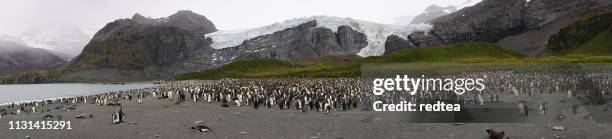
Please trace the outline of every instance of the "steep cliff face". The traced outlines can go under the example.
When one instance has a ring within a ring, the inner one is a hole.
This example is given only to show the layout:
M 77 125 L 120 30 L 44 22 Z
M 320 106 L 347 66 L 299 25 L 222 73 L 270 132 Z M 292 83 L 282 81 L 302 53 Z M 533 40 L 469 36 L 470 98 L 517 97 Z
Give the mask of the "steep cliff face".
M 431 22 L 435 26 L 429 33 L 439 38 L 443 42 L 447 43 L 471 41 L 476 41 L 495 42 L 507 36 L 516 34 L 527 31 L 528 29 L 527 25 L 525 24 L 524 15 L 526 15 L 525 0 L 485 0 L 471 7 L 465 8 L 454 13 L 438 18 Z
M 589 10 L 595 9 L 608 3 L 601 0 L 531 0 L 526 6 L 527 10 L 526 21 L 527 26 L 531 29 L 539 28 L 544 26 L 560 18 L 565 17 L 569 15 L 578 14 L 585 12 Z
M 346 26 L 340 26 L 336 34 L 330 29 L 323 27 L 317 27 L 317 21 L 313 20 L 299 25 L 296 27 L 287 29 L 270 34 L 244 41 L 241 45 L 234 47 L 219 49 L 215 55 L 214 61 L 217 63 L 226 63 L 236 59 L 269 58 L 284 60 L 294 60 L 314 58 L 322 56 L 339 55 L 356 55 L 360 50 L 368 45 L 367 39 L 365 35 L 354 30 L 350 27 Z
M 112 22 L 108 24 L 97 33 L 80 55 L 70 62 L 70 64 L 64 68 L 72 72 L 62 76 L 60 80 L 129 80 L 145 79 L 169 78 L 178 73 L 198 71 L 210 68 L 210 61 L 212 58 L 213 49 L 209 47 L 210 41 L 201 37 L 200 35 L 216 31 L 214 25 L 203 16 L 187 11 L 179 11 L 179 12 L 166 18 L 153 19 L 144 17 L 138 14 L 131 19 L 123 19 Z

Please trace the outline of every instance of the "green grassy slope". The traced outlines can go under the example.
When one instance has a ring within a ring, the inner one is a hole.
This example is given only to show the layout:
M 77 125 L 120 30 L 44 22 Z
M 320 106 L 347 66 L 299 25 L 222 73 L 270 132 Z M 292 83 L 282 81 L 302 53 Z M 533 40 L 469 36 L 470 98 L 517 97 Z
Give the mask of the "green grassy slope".
M 606 53 L 597 52 L 600 46 L 587 48 L 586 49 L 580 48 L 586 45 L 593 46 L 601 44 L 610 43 L 609 35 L 608 35 L 611 29 L 612 19 L 612 9 L 608 8 L 604 8 L 597 10 L 588 12 L 584 14 L 571 24 L 566 27 L 562 28 L 558 33 L 551 36 L 545 49 L 540 55 L 573 55 L 577 54 L 579 55 L 584 54 L 588 55 L 592 54 L 599 55 Z M 575 52 L 578 49 L 583 49 Z
M 574 49 L 569 51 L 567 55 L 574 56 L 603 56 L 612 55 L 612 32 L 609 28 L 608 30 L 602 32 L 588 41 L 586 43 L 579 47 L 574 48 Z
M 268 75 L 294 71 L 305 67 L 301 66 L 303 65 L 294 64 L 278 60 L 270 59 L 257 59 L 253 60 L 240 60 L 223 66 L 219 68 L 210 70 L 203 72 L 198 72 L 192 73 L 182 74 L 176 77 L 178 79 L 201 78 L 210 78 L 233 77 L 251 77 L 264 76 Z
M 433 47 L 429 47 L 410 49 L 405 49 L 397 51 L 385 56 L 369 57 L 364 61 L 372 63 L 388 63 L 399 62 L 403 63 L 408 62 L 417 62 L 421 63 L 434 62 L 438 63 L 441 62 L 468 62 L 472 61 L 477 62 L 496 61 L 504 59 L 512 59 L 523 58 L 525 56 L 517 52 L 497 46 L 497 45 L 488 43 L 470 42 L 468 43 L 464 43 L 445 45 Z

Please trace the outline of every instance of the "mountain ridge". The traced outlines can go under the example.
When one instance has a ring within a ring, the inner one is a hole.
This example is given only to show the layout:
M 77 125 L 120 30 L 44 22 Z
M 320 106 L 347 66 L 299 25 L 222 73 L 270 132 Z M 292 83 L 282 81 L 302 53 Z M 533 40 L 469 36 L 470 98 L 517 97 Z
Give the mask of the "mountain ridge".
M 601 0 L 586 0 L 582 1 L 566 0 L 532 0 L 528 1 L 522 0 L 485 0 L 473 6 L 464 8 L 458 11 L 445 16 L 440 17 L 432 21 L 433 28 L 425 34 L 432 37 L 424 37 L 427 38 L 436 38 L 437 43 L 433 43 L 434 45 L 442 43 L 453 43 L 475 41 L 480 41 L 493 43 L 497 43 L 506 38 L 527 33 L 534 30 L 541 29 L 563 18 L 568 17 L 573 14 L 581 14 L 585 12 L 605 6 L 609 6 L 610 2 L 606 2 Z M 502 46 L 518 51 L 525 54 L 535 54 L 540 52 L 545 45 L 538 45 L 532 49 L 530 45 L 523 45 L 519 41 L 525 42 L 527 40 L 521 39 L 509 39 L 502 42 Z M 548 39 L 545 35 L 552 35 L 555 31 L 554 29 L 562 28 L 565 24 L 562 24 L 549 30 L 541 32 L 542 37 L 527 37 L 528 41 L 538 41 L 534 44 L 545 44 Z M 509 44 L 521 44 L 521 45 L 507 45 Z

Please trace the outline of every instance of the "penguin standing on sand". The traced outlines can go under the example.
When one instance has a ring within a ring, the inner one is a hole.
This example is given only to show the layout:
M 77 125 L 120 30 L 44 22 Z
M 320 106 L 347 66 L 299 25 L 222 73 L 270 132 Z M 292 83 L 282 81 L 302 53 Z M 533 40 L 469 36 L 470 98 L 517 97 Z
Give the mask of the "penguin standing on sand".
M 193 102 L 197 102 L 198 98 L 198 97 L 197 93 L 192 93 L 192 96 Z
M 143 98 L 145 97 L 141 94 L 140 93 L 137 100 L 139 105 L 140 104 L 143 103 Z
M 112 115 L 113 123 L 114 124 L 120 124 L 124 122 L 123 119 L 123 118 L 125 114 L 123 112 L 122 107 L 122 105 L 118 111 L 114 111 L 116 112 Z

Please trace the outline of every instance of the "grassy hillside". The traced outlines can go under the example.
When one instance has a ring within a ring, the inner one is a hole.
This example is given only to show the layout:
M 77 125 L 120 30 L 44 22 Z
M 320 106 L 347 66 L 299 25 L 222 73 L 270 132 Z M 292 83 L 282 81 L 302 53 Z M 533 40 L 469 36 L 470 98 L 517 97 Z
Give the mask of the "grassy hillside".
M 200 72 L 183 74 L 176 77 L 178 79 L 187 79 L 196 77 L 199 78 L 209 78 L 232 77 L 248 77 L 263 76 L 298 70 L 305 67 L 301 65 L 294 64 L 278 60 L 270 59 L 256 59 L 254 60 L 247 60 L 245 61 L 241 60 L 228 64 L 216 69 L 205 71 L 207 72 Z
M 326 57 L 297 61 L 288 62 L 268 59 L 246 60 L 233 62 L 215 69 L 199 72 L 178 75 L 176 79 L 215 79 L 227 77 L 240 77 L 244 78 L 263 77 L 355 77 L 360 75 L 360 69 L 362 64 L 367 63 L 419 63 L 423 64 L 432 63 L 483 63 L 496 62 L 506 60 L 514 61 L 526 57 L 518 53 L 498 46 L 494 44 L 471 42 L 469 43 L 464 43 L 432 47 L 404 49 L 385 56 L 378 56 L 365 58 L 349 57 Z
M 395 62 L 402 63 L 411 62 L 424 63 L 435 62 L 433 63 L 446 62 L 475 62 L 480 63 L 484 62 L 497 61 L 504 59 L 516 59 L 525 57 L 525 56 L 517 52 L 500 47 L 497 45 L 489 43 L 470 42 L 468 43 L 464 43 L 445 45 L 433 47 L 429 47 L 409 49 L 402 49 L 385 56 L 369 57 L 363 61 L 373 63 L 391 63 Z
M 569 51 L 567 55 L 574 56 L 601 56 L 612 55 L 612 29 L 607 30 L 600 33 L 596 36 L 591 39 L 581 46 Z

